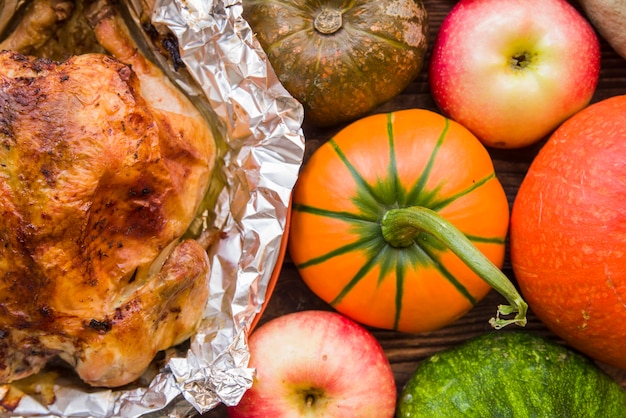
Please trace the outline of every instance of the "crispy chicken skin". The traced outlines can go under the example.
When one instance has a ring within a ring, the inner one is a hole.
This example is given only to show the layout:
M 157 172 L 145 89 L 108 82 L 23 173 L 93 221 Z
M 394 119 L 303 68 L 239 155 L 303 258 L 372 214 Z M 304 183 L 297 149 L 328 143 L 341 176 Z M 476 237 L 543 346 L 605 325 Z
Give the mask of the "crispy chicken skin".
M 139 54 L 115 16 L 105 12 L 92 15 L 95 35 L 104 39 L 113 56 L 84 54 L 59 62 L 22 55 L 14 51 L 0 51 L 0 382 L 9 382 L 38 372 L 52 358 L 58 356 L 74 367 L 78 375 L 89 385 L 115 387 L 130 383 L 142 374 L 157 352 L 186 340 L 197 328 L 207 300 L 209 265 L 206 250 L 194 239 L 181 239 L 201 205 L 214 164 L 215 145 L 211 129 L 194 105 L 170 83 L 163 73 Z
M 0 45 L 0 49 L 14 50 L 27 54 L 40 47 L 51 37 L 58 25 L 68 19 L 72 14 L 74 10 L 74 2 L 65 0 L 45 0 L 43 1 L 35 1 L 29 4 L 27 10 L 25 19 L 21 21 L 28 24 L 20 24 L 14 30 L 13 36 L 11 36 Z

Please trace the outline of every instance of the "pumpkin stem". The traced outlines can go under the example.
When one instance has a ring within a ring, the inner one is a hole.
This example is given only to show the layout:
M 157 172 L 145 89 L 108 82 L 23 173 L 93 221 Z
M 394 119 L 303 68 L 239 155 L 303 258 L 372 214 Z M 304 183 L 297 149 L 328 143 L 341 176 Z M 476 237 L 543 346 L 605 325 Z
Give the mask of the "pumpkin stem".
M 337 32 L 341 28 L 343 24 L 342 19 L 342 14 L 339 10 L 331 9 L 324 8 L 316 17 L 313 23 L 315 29 L 319 32 L 323 34 L 331 34 Z
M 527 321 L 526 316 L 528 306 L 515 287 L 504 273 L 473 245 L 471 241 L 451 223 L 432 210 L 424 207 L 414 206 L 409 208 L 392 209 L 386 212 L 382 220 L 381 228 L 384 239 L 391 245 L 395 247 L 406 247 L 415 243 L 415 239 L 420 232 L 428 233 L 440 241 L 457 256 L 474 272 L 504 297 L 512 305 L 500 305 L 495 318 L 490 319 L 490 323 L 494 328 L 498 329 L 513 323 L 524 327 Z M 513 319 L 502 319 L 499 315 L 510 315 L 516 314 Z

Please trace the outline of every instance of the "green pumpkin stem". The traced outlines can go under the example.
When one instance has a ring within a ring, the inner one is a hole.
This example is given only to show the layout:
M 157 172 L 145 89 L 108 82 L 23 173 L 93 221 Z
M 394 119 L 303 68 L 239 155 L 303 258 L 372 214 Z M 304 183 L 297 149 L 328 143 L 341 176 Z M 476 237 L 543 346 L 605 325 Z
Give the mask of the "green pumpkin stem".
M 391 245 L 395 247 L 406 247 L 415 244 L 415 240 L 420 232 L 428 233 L 439 240 L 465 263 L 468 267 L 505 298 L 512 305 L 500 305 L 495 318 L 490 319 L 490 323 L 494 328 L 498 329 L 513 323 L 524 327 L 527 322 L 526 315 L 528 306 L 515 287 L 504 273 L 473 245 L 471 241 L 452 224 L 434 211 L 425 207 L 415 206 L 406 208 L 388 210 L 382 220 L 381 228 L 384 239 Z M 516 313 L 515 318 L 509 319 L 500 318 L 500 315 L 511 315 Z

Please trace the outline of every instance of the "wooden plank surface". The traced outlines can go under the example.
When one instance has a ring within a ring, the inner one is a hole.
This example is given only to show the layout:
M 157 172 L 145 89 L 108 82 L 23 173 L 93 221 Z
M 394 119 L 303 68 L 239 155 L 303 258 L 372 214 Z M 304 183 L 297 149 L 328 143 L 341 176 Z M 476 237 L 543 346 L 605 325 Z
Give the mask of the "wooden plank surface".
M 472 337 L 491 330 L 488 320 L 495 314 L 497 305 L 507 301 L 493 291 L 466 315 L 456 322 L 438 331 L 415 335 L 370 328 L 383 347 L 391 363 L 399 391 L 423 359 L 439 351 L 456 345 Z M 259 323 L 263 323 L 271 319 L 290 312 L 311 309 L 330 309 L 328 305 L 313 294 L 305 285 L 287 254 L 275 290 Z M 506 191 L 510 204 L 512 204 L 519 186 L 529 165 L 542 143 L 520 150 L 489 150 L 494 162 L 496 172 Z M 626 94 L 626 60 L 617 55 L 605 41 L 601 39 L 602 53 L 601 78 L 592 102 L 616 95 Z M 438 111 L 429 90 L 425 67 L 416 79 L 398 96 L 376 109 L 375 113 L 386 112 L 409 108 L 424 108 Z M 441 22 L 457 1 L 448 1 L 423 0 L 429 14 L 429 50 L 425 59 L 428 63 L 431 48 Z M 312 153 L 343 126 L 324 129 L 317 129 L 305 126 L 306 150 L 305 162 Z M 528 316 L 529 322 L 526 328 L 562 343 L 530 311 Z M 626 388 L 626 371 L 599 364 L 602 368 Z M 226 416 L 225 408 L 221 406 L 203 416 L 217 418 Z M 507 252 L 507 256 L 503 270 L 514 281 Z M 518 329 L 518 327 L 508 327 L 504 331 Z M 573 5 L 580 10 L 578 4 L 572 1 Z M 615 324 L 622 327 L 626 324 Z

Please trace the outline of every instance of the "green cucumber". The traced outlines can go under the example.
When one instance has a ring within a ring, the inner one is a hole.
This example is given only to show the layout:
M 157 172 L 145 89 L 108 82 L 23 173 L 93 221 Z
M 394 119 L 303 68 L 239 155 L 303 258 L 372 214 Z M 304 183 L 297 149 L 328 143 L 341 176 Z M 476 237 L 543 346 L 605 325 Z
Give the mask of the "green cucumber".
M 494 331 L 479 336 L 463 344 L 429 357 L 420 364 L 403 389 L 398 402 L 396 418 L 417 417 L 516 417 L 602 417 L 613 418 L 626 417 L 626 393 L 617 382 L 605 373 L 591 360 L 575 351 L 546 338 L 527 331 Z

